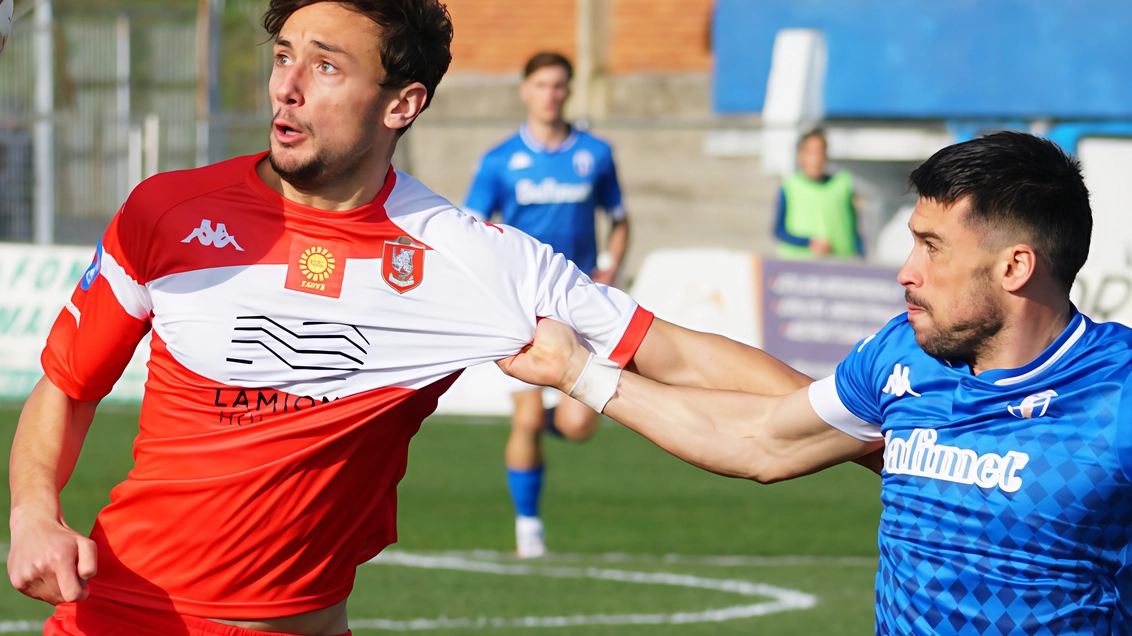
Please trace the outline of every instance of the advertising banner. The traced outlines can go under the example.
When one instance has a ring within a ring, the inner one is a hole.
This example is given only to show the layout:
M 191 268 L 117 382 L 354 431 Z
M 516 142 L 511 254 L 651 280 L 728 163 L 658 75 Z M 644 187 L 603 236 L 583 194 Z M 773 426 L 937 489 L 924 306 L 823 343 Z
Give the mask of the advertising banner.
M 875 333 L 892 318 L 906 310 L 903 287 L 896 280 L 896 269 L 837 262 L 765 260 L 763 264 L 762 291 L 763 300 L 764 350 L 812 377 L 819 378 L 829 375 L 859 340 Z
M 42 246 L 0 243 L 0 400 L 20 401 L 26 398 L 43 373 L 40 363 L 40 356 L 52 325 L 69 299 L 78 282 L 92 261 L 93 249 L 88 247 Z M 107 399 L 121 401 L 140 401 L 146 373 L 145 364 L 148 357 L 149 341 L 148 336 L 139 346 L 124 375 Z

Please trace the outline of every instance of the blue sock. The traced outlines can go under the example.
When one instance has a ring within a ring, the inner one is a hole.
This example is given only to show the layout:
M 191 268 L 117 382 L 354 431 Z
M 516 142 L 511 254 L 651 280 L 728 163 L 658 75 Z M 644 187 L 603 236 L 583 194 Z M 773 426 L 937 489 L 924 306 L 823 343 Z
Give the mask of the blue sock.
M 544 468 L 540 466 L 533 469 L 525 470 L 507 469 L 508 484 L 517 513 L 522 516 L 533 517 L 538 517 L 538 503 L 542 482 Z

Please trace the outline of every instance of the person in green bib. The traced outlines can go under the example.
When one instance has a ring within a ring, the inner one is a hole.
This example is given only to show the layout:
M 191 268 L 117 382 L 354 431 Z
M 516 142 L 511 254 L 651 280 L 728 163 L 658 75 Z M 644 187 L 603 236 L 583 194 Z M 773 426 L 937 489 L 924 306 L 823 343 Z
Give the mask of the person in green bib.
M 797 155 L 799 170 L 784 179 L 778 198 L 775 233 L 779 241 L 778 254 L 781 258 L 796 259 L 810 259 L 829 256 L 838 257 L 858 257 L 863 254 L 862 243 L 857 228 L 857 217 L 853 202 L 854 196 L 852 178 L 848 172 L 840 171 L 832 175 L 826 174 L 827 146 L 823 132 L 819 128 L 805 134 L 799 142 Z

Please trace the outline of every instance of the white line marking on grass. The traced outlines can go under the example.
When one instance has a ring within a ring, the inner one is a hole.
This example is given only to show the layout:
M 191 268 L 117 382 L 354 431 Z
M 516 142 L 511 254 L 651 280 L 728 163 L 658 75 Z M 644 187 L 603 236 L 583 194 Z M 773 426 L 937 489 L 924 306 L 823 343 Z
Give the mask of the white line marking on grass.
M 723 567 L 806 567 L 819 566 L 868 567 L 875 568 L 878 564 L 878 557 L 842 556 L 815 556 L 793 555 L 768 557 L 735 555 L 709 556 L 671 554 L 659 555 L 616 553 L 586 554 L 581 553 L 549 553 L 537 561 L 543 563 L 570 563 L 600 561 L 607 563 L 652 563 Z M 469 551 L 443 551 L 432 553 L 419 553 L 492 561 L 512 562 L 521 561 L 515 553 L 489 550 L 473 550 Z
M 431 569 L 442 569 L 512 576 L 538 576 L 554 578 L 584 578 L 642 584 L 653 584 L 723 591 L 745 596 L 768 597 L 774 600 L 703 611 L 666 614 L 607 614 L 504 618 L 449 618 L 444 616 L 434 619 L 389 620 L 385 619 L 351 620 L 350 627 L 356 629 L 366 628 L 396 631 L 409 631 L 454 628 L 483 628 L 556 627 L 586 625 L 632 625 L 719 622 L 765 615 L 779 612 L 812 608 L 817 604 L 817 598 L 803 592 L 740 580 L 710 578 L 662 572 L 637 572 L 590 567 L 586 568 L 515 565 L 470 560 L 459 556 L 433 556 L 395 551 L 388 551 L 374 558 L 369 563 Z
M 22 620 L 18 621 L 0 621 L 0 633 L 42 633 L 44 629 L 44 622 L 40 621 L 29 621 Z
M 555 627 L 586 625 L 635 625 L 716 622 L 746 618 L 786 611 L 813 608 L 818 598 L 802 592 L 739 580 L 717 579 L 668 573 L 636 572 L 588 567 L 550 567 L 538 565 L 498 563 L 519 561 L 513 553 L 486 550 L 464 551 L 448 551 L 432 554 L 408 553 L 390 550 L 368 562 L 373 564 L 463 571 L 512 576 L 538 576 L 554 578 L 585 578 L 643 584 L 656 584 L 715 590 L 750 596 L 771 597 L 772 601 L 702 611 L 661 614 L 584 615 L 506 618 L 447 618 L 401 620 L 374 619 L 352 620 L 351 627 L 399 631 L 410 631 L 453 628 L 488 628 Z M 553 553 L 539 559 L 537 563 L 576 563 L 597 561 L 608 563 L 677 564 L 699 566 L 742 567 L 826 566 L 877 567 L 877 558 L 849 556 L 780 556 L 776 557 L 664 555 L 613 553 L 595 554 Z M 42 633 L 43 621 L 0 621 L 0 633 Z M 7 544 L 0 544 L 0 562 L 6 560 Z

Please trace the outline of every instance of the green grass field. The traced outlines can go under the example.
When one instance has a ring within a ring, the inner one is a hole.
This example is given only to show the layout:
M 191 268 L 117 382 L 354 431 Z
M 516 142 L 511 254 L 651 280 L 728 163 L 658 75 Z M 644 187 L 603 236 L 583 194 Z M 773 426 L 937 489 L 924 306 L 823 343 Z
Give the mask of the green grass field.
M 611 424 L 584 446 L 547 440 L 548 476 L 542 511 L 552 556 L 536 561 L 517 561 L 506 554 L 513 549 L 513 518 L 500 458 L 507 431 L 503 421 L 473 425 L 447 417 L 428 420 L 411 446 L 409 471 L 400 488 L 399 544 L 389 549 L 390 560 L 361 566 L 349 605 L 355 634 L 377 634 L 399 629 L 448 634 L 499 632 L 507 634 L 864 634 L 872 632 L 879 478 L 852 464 L 793 482 L 769 486 L 718 477 L 683 464 L 631 432 Z M 131 465 L 130 445 L 136 430 L 136 412 L 101 412 L 93 426 L 72 481 L 61 495 L 68 522 L 88 532 L 111 487 L 123 478 Z M 16 631 L 11 621 L 44 619 L 52 608 L 24 597 L 6 585 L 0 587 L 0 633 Z M 0 409 L 0 436 L 7 456 L 18 412 Z

